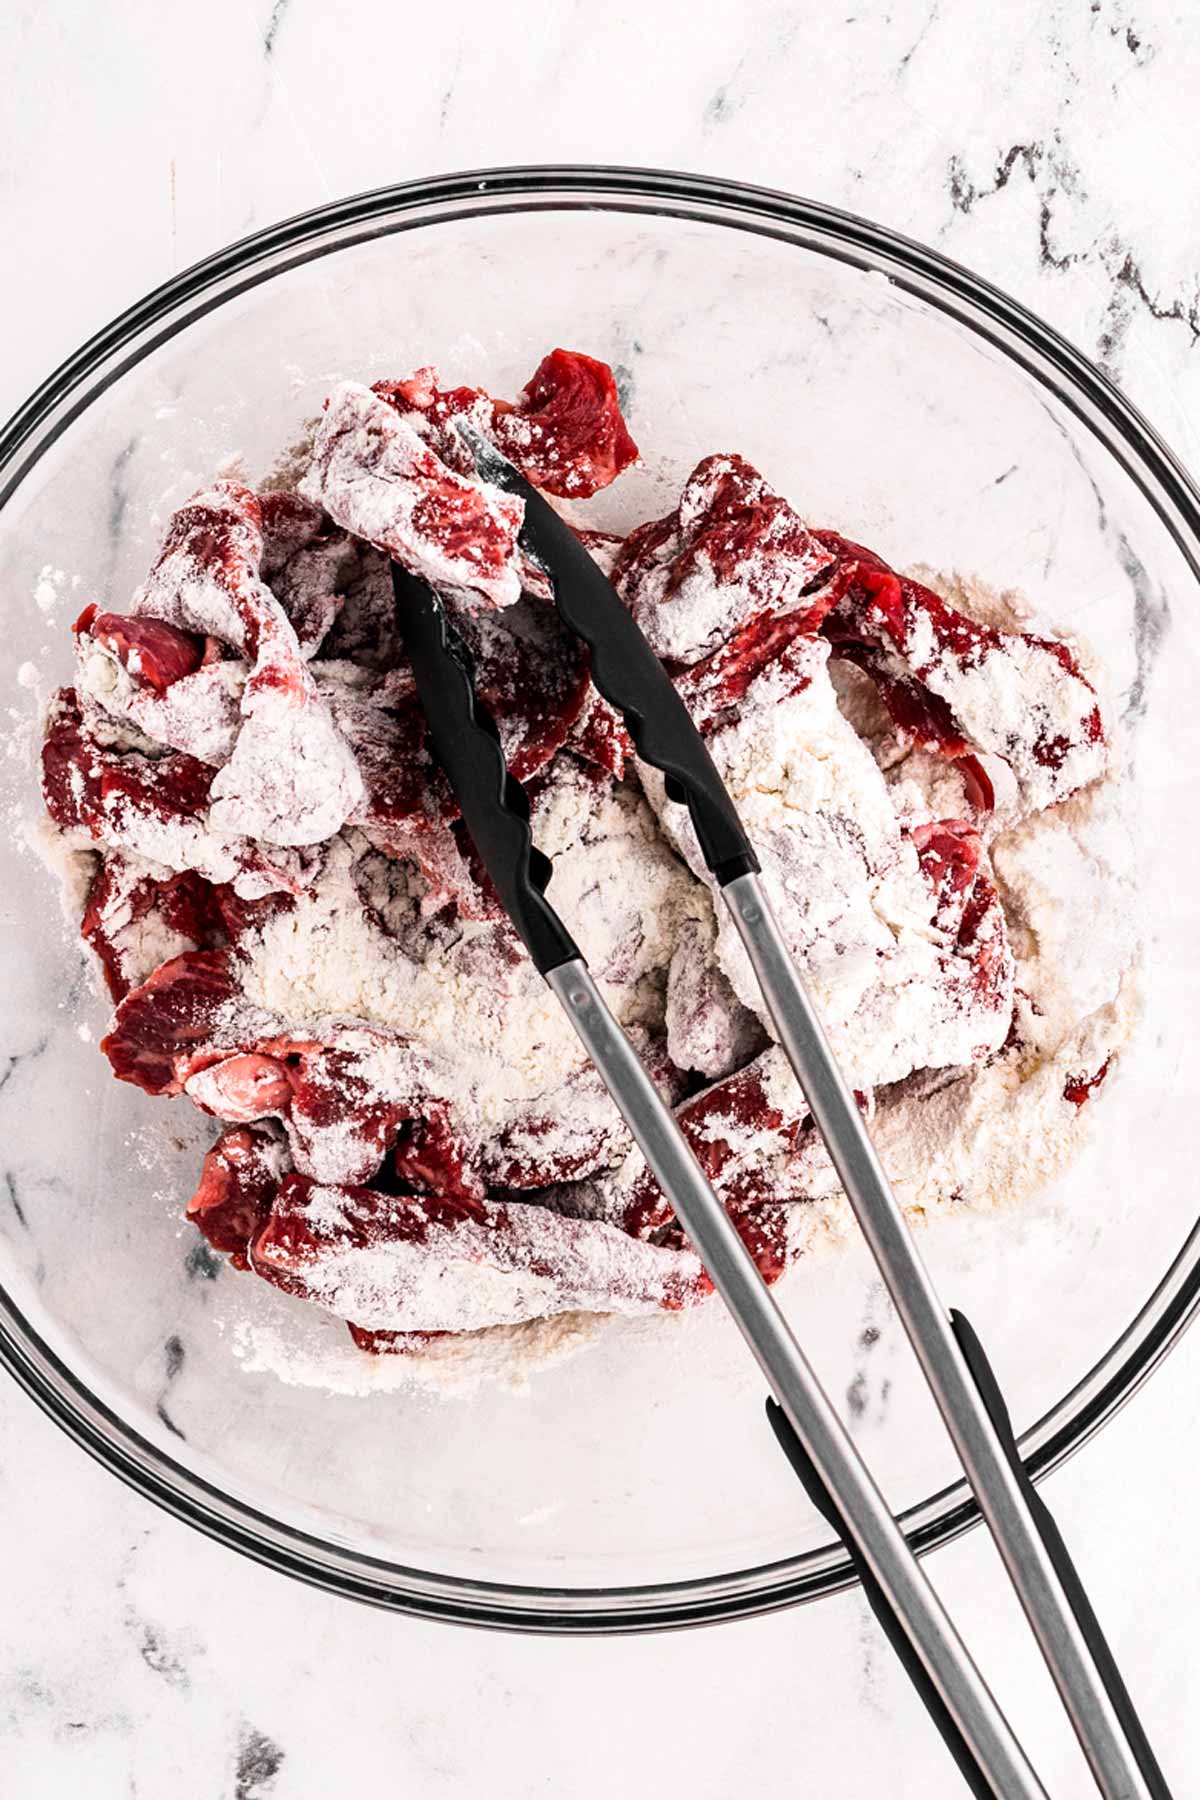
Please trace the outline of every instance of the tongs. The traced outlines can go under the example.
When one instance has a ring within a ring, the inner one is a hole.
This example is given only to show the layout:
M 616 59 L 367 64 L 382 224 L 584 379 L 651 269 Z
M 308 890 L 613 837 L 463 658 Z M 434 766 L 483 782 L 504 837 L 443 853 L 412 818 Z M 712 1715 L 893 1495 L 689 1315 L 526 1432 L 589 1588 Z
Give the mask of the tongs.
M 1061 1536 L 1024 1468 L 1000 1389 L 971 1324 L 940 1301 L 775 918 L 751 844 L 711 757 L 678 692 L 617 594 L 568 525 L 486 438 L 459 422 L 480 477 L 524 500 L 521 549 L 549 578 L 558 614 L 589 651 L 596 689 L 622 716 L 640 759 L 665 775 L 668 797 L 686 805 L 706 864 L 744 944 L 778 1035 L 924 1374 L 1105 1800 L 1169 1800 L 1169 1791 Z M 434 753 L 450 781 L 469 834 L 528 953 L 558 999 L 768 1381 L 770 1422 L 803 1487 L 847 1549 L 870 1604 L 974 1794 L 1016 1800 L 1046 1792 L 948 1616 L 669 1109 L 607 1006 L 566 927 L 545 896 L 553 865 L 533 844 L 527 796 L 507 768 L 496 725 L 474 692 L 470 657 L 434 589 L 393 563 L 399 624 L 409 651 Z

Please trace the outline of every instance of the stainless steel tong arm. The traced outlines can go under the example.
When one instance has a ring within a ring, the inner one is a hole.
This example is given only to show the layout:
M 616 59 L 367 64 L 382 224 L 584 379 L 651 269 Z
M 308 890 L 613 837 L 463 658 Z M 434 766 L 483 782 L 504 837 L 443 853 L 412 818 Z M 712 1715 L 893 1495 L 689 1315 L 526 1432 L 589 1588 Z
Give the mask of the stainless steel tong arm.
M 668 1107 L 663 1102 L 625 1034 L 613 1016 L 581 958 L 552 969 L 545 975 L 739 1328 L 795 1432 L 835 1498 L 842 1517 L 999 1800 L 1031 1800 L 1046 1793 L 880 1493 Z

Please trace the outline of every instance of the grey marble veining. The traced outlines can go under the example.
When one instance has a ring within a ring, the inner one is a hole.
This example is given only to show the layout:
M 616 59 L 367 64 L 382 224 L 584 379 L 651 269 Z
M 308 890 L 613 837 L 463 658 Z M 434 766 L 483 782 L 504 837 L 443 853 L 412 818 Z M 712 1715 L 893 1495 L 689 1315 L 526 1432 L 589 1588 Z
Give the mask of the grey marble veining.
M 23 0 L 0 21 L 7 94 L 0 134 L 0 224 L 20 268 L 5 290 L 9 353 L 0 369 L 0 408 L 7 410 L 92 331 L 157 282 L 244 232 L 341 194 L 438 170 L 532 159 L 658 164 L 756 180 L 840 204 L 929 242 L 998 282 L 1095 356 L 1195 468 L 1200 462 L 1200 190 L 1195 181 L 1200 41 L 1188 8 L 1162 0 L 1019 0 L 1002 8 L 911 0 L 882 5 L 709 7 L 666 0 L 651 8 L 318 6 L 317 0 L 216 0 L 201 16 L 139 0 L 106 11 Z M 92 1464 L 7 1383 L 0 1388 L 0 1798 L 31 1800 L 304 1800 L 387 1790 L 416 1800 L 667 1795 L 918 1799 L 957 1793 L 943 1754 L 854 1595 L 753 1624 L 659 1640 L 559 1644 L 424 1627 L 325 1598 L 235 1557 L 149 1507 Z M 1191 1641 L 1200 1583 L 1190 1480 L 1200 1422 L 1200 1338 L 1192 1335 L 1136 1401 L 1054 1480 L 1050 1494 L 1181 1794 L 1200 1763 L 1200 1676 Z M 1059 1800 L 1088 1793 L 1073 1748 L 986 1544 L 978 1534 L 939 1554 L 931 1569 Z M 1155 658 L 1169 656 L 1176 631 L 1165 596 L 1115 537 L 1140 629 L 1124 706 L 1136 720 Z M 868 1308 L 844 1404 L 873 1430 L 887 1421 L 894 1379 Z M 166 1326 L 147 1355 L 146 1401 L 169 1432 L 185 1407 L 189 1350 Z M 6 1155 L 0 1204 L 22 1228 L 47 1199 Z M 19 1092 L 43 1048 L 36 1034 L 0 1070 L 0 1100 Z M 216 1262 L 200 1244 L 181 1245 L 181 1281 L 219 1290 Z M 137 443 L 113 447 L 111 490 L 114 540 Z M 637 384 L 640 344 L 622 352 L 622 381 Z

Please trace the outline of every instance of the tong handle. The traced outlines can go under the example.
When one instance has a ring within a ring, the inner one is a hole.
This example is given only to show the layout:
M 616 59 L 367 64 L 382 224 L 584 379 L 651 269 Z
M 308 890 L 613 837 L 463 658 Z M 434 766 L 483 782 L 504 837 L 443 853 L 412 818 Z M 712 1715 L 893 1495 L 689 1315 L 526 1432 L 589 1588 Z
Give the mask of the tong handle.
M 830 1491 L 778 1402 L 768 1397 L 765 1410 L 774 1435 L 816 1510 L 824 1517 L 842 1543 L 858 1577 L 870 1609 L 943 1740 L 969 1791 L 979 1800 L 994 1800 L 994 1789 L 920 1659 L 897 1614 L 858 1547 Z
M 857 1548 L 856 1566 L 870 1574 L 881 1594 L 881 1623 L 918 1646 L 906 1668 L 928 1670 L 929 1687 L 920 1687 L 953 1717 L 961 1757 L 974 1760 L 978 1793 L 994 1800 L 1047 1800 L 1045 1791 L 936 1595 L 728 1213 L 722 1205 L 679 1126 L 608 1007 L 583 962 L 552 971 L 547 978 L 703 1264 L 758 1363 L 803 1451 L 796 1471 L 820 1470 L 817 1485 L 834 1527 Z M 791 1437 L 780 1440 L 791 1454 Z
M 666 775 L 669 798 L 687 805 L 705 862 L 719 885 L 758 870 L 759 864 L 737 812 L 687 708 L 663 666 L 613 588 L 569 526 L 519 472 L 480 437 L 465 432 L 481 477 L 523 499 L 525 506 L 521 545 L 550 578 L 558 611 L 568 628 L 589 647 L 593 682 L 604 698 L 621 713 L 640 758 Z
M 1035 1486 L 1022 1459 L 1005 1400 L 978 1336 L 964 1315 L 951 1308 L 950 1323 L 965 1362 L 1025 1500 L 1028 1512 L 1048 1555 L 1132 1753 L 1153 1800 L 1171 1800 L 1170 1792 L 1127 1688 L 1053 1515 Z

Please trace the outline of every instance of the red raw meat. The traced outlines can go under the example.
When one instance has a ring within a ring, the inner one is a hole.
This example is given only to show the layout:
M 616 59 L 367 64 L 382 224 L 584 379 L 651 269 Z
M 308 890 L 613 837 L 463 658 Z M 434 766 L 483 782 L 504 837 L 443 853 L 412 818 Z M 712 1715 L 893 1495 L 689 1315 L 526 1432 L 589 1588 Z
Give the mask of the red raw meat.
M 257 495 L 263 541 L 261 572 L 269 579 L 299 551 L 309 547 L 334 531 L 322 508 L 293 490 L 266 490 Z
M 972 964 L 971 984 L 979 1000 L 991 1009 L 1011 1008 L 1012 961 L 1003 909 L 996 889 L 982 863 L 982 841 L 973 827 L 962 820 L 932 822 L 914 829 L 911 834 L 923 872 L 933 893 L 935 907 L 933 923 L 953 941 L 958 953 Z
M 158 968 L 143 985 L 130 992 L 118 1007 L 112 1030 L 100 1043 L 118 1079 L 129 1081 L 152 1094 L 180 1093 L 198 1054 L 212 1056 L 212 1041 L 223 1012 L 237 998 L 240 989 L 230 952 L 221 949 L 186 952 Z
M 443 1196 L 482 1218 L 481 1202 L 487 1193 L 478 1173 L 468 1165 L 468 1151 L 455 1134 L 445 1114 L 438 1111 L 430 1111 L 404 1123 L 391 1153 L 391 1168 L 400 1190 Z
M 620 535 L 607 531 L 579 526 L 572 526 L 574 532 L 600 570 L 611 580 L 615 565 L 624 540 Z
M 979 834 L 968 822 L 956 820 L 943 820 L 917 826 L 909 834 L 918 852 L 919 862 L 933 894 L 935 906 L 933 922 L 940 929 L 955 937 L 961 928 L 965 911 L 979 876 L 983 847 Z
M 176 1063 L 192 1102 L 220 1117 L 239 1123 L 275 1116 L 284 1122 L 294 1162 L 303 1171 L 333 1182 L 371 1180 L 404 1123 L 427 1116 L 430 1104 L 421 1055 L 394 1035 L 355 1026 L 327 1028 L 324 1042 L 281 1034 L 245 1033 L 245 1047 L 230 1053 L 210 1041 L 195 1047 L 186 1061 Z M 381 1079 L 370 1058 L 382 1045 L 392 1049 L 400 1066 Z
M 594 688 L 586 696 L 582 710 L 567 735 L 566 747 L 583 760 L 609 773 L 618 781 L 623 778 L 627 764 L 635 754 L 633 743 L 619 713 Z
M 1089 1076 L 1084 1073 L 1072 1076 L 1064 1086 L 1063 1095 L 1064 1099 L 1078 1108 L 1083 1106 L 1103 1083 L 1109 1073 L 1112 1059 L 1108 1057 L 1094 1074 Z
M 1102 771 L 1102 765 L 1086 752 L 1105 744 L 1104 725 L 1096 695 L 1068 644 L 1027 633 L 1010 633 L 972 620 L 923 584 L 894 572 L 876 554 L 828 529 L 815 534 L 837 560 L 836 602 L 823 627 L 839 649 L 871 674 L 899 730 L 926 748 L 963 763 L 981 808 L 993 804 L 992 784 L 972 751 L 989 748 L 1009 760 L 1019 781 L 1034 784 L 1039 802 L 1052 803 Z M 1016 645 L 1050 659 L 1079 690 L 1079 717 L 1072 733 L 1052 729 L 1020 695 L 1014 701 L 1012 716 L 998 721 L 999 739 L 990 745 L 968 735 L 946 692 L 990 655 L 1008 656 Z M 933 643 L 934 658 L 916 649 L 918 631 Z M 1084 772 L 1078 779 L 1065 769 L 1074 760 Z
M 758 1018 L 740 1002 L 714 955 L 715 931 L 694 920 L 684 920 L 676 937 L 668 970 L 666 1006 L 667 1043 L 673 1063 L 713 1081 L 725 1077 L 745 1065 L 766 1046 L 766 1035 Z
M 373 845 L 389 857 L 413 861 L 429 886 L 424 909 L 430 913 L 452 903 L 464 919 L 500 917 L 498 904 L 480 882 L 452 826 L 459 810 L 447 780 L 429 756 L 425 716 L 415 698 L 388 710 L 351 700 L 334 705 L 337 723 L 355 755 L 365 794 L 349 821 L 360 826 Z
M 389 689 L 379 692 L 326 689 L 338 727 L 353 751 L 363 781 L 364 799 L 351 818 L 386 855 L 414 860 L 429 883 L 428 911 L 452 902 L 466 919 L 495 919 L 504 916 L 470 849 L 452 829 L 460 810 L 446 779 L 429 754 L 427 723 L 415 694 L 404 695 L 407 666 L 388 674 Z M 510 770 L 518 781 L 533 778 L 571 737 L 591 693 L 585 655 L 542 607 L 524 601 L 500 614 L 455 617 L 472 656 L 477 694 L 495 718 Z
M 165 823 L 183 820 L 202 820 L 206 814 L 213 770 L 181 752 L 153 759 L 133 752 L 120 753 L 106 749 L 86 730 L 74 689 L 60 690 L 51 709 L 41 755 L 43 796 L 50 816 L 63 830 L 86 830 L 93 838 L 103 839 L 127 809 Z
M 996 889 L 981 871 L 965 904 L 957 938 L 957 949 L 969 958 L 972 965 L 972 985 L 983 1004 L 994 1011 L 1011 1011 L 1013 966 L 1004 912 Z
M 200 1181 L 186 1213 L 213 1247 L 227 1255 L 238 1269 L 249 1269 L 249 1246 L 257 1231 L 265 1224 L 283 1172 L 285 1152 L 278 1137 L 266 1129 L 243 1126 L 224 1133 L 205 1157 Z
M 469 1218 L 479 1218 L 481 1209 L 474 1203 L 467 1205 L 441 1195 L 388 1193 L 359 1184 L 337 1183 L 337 1192 L 349 1202 L 336 1229 L 336 1243 L 364 1247 L 378 1241 L 421 1241 L 433 1225 L 444 1224 L 452 1227 Z M 253 1246 L 255 1267 L 271 1269 L 270 1280 L 290 1262 L 302 1262 L 310 1253 L 320 1254 L 327 1242 L 316 1235 L 303 1207 L 319 1184 L 308 1176 L 294 1173 L 285 1176 L 275 1199 L 270 1220 Z
M 493 433 L 497 447 L 514 461 L 532 484 L 558 497 L 585 498 L 610 484 L 624 469 L 637 460 L 639 452 L 624 423 L 614 376 L 608 365 L 580 353 L 555 348 L 543 360 L 524 389 L 515 409 L 498 413 Z
M 511 605 L 521 594 L 516 543 L 524 511 L 520 500 L 452 469 L 406 414 L 401 416 L 383 395 L 345 381 L 329 397 L 314 441 L 311 466 L 302 485 L 307 496 L 319 501 L 341 527 L 388 553 L 419 578 L 473 593 L 492 606 Z
M 732 1216 L 770 1201 L 781 1202 L 805 1197 L 787 1189 L 787 1166 L 811 1126 L 798 1089 L 796 1110 L 786 1114 L 769 1099 L 766 1082 L 771 1059 L 777 1064 L 781 1053 L 770 1049 L 745 1068 L 723 1079 L 684 1104 L 677 1113 L 679 1125 L 723 1204 Z M 672 1207 L 649 1169 L 643 1169 L 633 1186 L 622 1221 L 624 1228 L 637 1236 L 651 1236 L 673 1221 Z
M 231 884 L 211 884 L 210 891 L 225 935 L 235 947 L 247 932 L 261 929 L 269 919 L 281 912 L 292 910 L 297 902 L 293 893 L 273 892 L 256 899 L 247 899 L 239 895 Z
M 357 1348 L 370 1355 L 400 1355 L 418 1352 L 431 1341 L 452 1335 L 443 1331 L 420 1331 L 404 1332 L 385 1330 L 374 1330 L 346 1321 L 348 1333 Z
M 75 624 L 81 707 L 89 727 L 106 734 L 112 720 L 126 720 L 139 734 L 160 746 L 193 756 L 214 768 L 228 760 L 238 739 L 246 674 L 245 662 L 228 653 L 220 640 L 182 632 L 162 621 L 100 614 L 88 607 Z M 156 661 L 123 646 L 126 639 L 135 639 L 144 630 L 183 639 L 190 653 L 170 660 L 165 649 Z M 123 667 L 129 679 L 116 681 L 104 667 L 105 655 Z M 146 668 L 157 675 L 154 684 L 145 678 Z
M 439 388 L 436 368 L 424 367 L 402 380 L 377 383 L 373 391 L 404 416 L 417 415 L 431 443 L 448 465 L 460 473 L 473 472 L 473 459 L 453 428 L 456 419 L 467 419 L 522 471 L 532 484 L 559 497 L 586 498 L 610 484 L 639 454 L 623 421 L 615 380 L 609 365 L 577 352 L 555 349 L 544 358 L 514 406 L 471 387 Z
M 477 1153 L 478 1166 L 488 1187 L 530 1192 L 582 1179 L 619 1162 L 629 1148 L 629 1133 L 593 1064 L 586 1062 L 571 1073 L 558 1088 L 512 1108 L 494 1136 Z M 652 1037 L 643 1027 L 633 1026 L 629 1030 L 644 1064 L 668 1105 L 680 1099 L 682 1092 L 680 1073 L 669 1061 L 664 1039 Z
M 961 732 L 946 701 L 912 678 L 889 671 L 885 657 L 871 646 L 848 641 L 834 642 L 834 654 L 843 660 L 852 662 L 872 678 L 882 701 L 902 737 L 925 750 L 957 763 L 964 780 L 969 801 L 981 810 L 991 811 L 995 803 L 994 787 L 987 770 L 974 751 L 969 739 Z
M 134 678 L 161 694 L 175 681 L 196 671 L 205 660 L 205 638 L 183 631 L 162 620 L 148 617 L 129 618 L 103 611 L 92 605 L 85 609 L 74 625 L 75 634 L 88 634 L 113 654 Z
M 440 388 L 437 368 L 427 364 L 400 380 L 385 380 L 373 384 L 372 392 L 390 405 L 420 432 L 450 469 L 461 475 L 474 475 L 475 467 L 472 451 L 454 427 L 458 420 L 468 420 L 485 436 L 491 436 L 497 413 L 508 406 L 507 402 L 495 400 L 483 390 L 462 385 L 448 389 Z
M 130 981 L 119 936 L 154 914 L 169 931 L 189 941 L 192 948 L 215 947 L 224 936 L 221 906 L 213 886 L 191 870 L 160 879 L 132 865 L 115 851 L 105 858 L 90 885 L 80 930 L 102 964 L 108 989 L 114 999 L 120 1001 L 137 981 Z
M 119 1004 L 112 1029 L 101 1045 L 117 1076 L 156 1094 L 176 1094 L 185 1088 L 196 1106 L 234 1123 L 251 1123 L 271 1115 L 284 1121 L 295 1163 L 332 1180 L 366 1180 L 374 1175 L 403 1123 L 430 1117 L 428 1070 L 421 1053 L 394 1034 L 356 1025 L 326 1026 L 323 1041 L 294 1035 L 273 1015 L 249 1007 L 242 998 L 234 951 L 190 951 L 165 964 Z
M 292 624 L 303 652 L 312 657 L 330 631 L 343 604 L 340 582 L 358 569 L 358 554 L 347 535 L 332 525 L 321 508 L 294 491 L 267 491 L 258 496 L 262 520 L 263 546 L 261 572 Z
M 174 512 L 147 581 L 134 598 L 135 615 L 161 617 L 177 627 L 217 637 L 252 661 L 257 654 L 262 636 L 279 622 L 279 606 L 259 578 L 263 549 L 262 509 L 257 496 L 245 485 L 232 481 L 215 483 Z
M 403 1121 L 420 1117 L 427 1106 L 424 1087 L 415 1055 L 400 1084 L 382 1091 L 363 1069 L 363 1052 L 357 1045 L 333 1043 L 300 1050 L 290 1077 L 292 1093 L 288 1116 L 289 1136 L 296 1162 L 314 1169 L 328 1166 L 330 1141 L 340 1171 L 346 1169 L 345 1180 L 367 1180 L 374 1174 Z
M 303 870 L 296 852 L 210 831 L 208 824 L 211 790 L 216 770 L 184 752 L 172 751 L 156 758 L 133 750 L 118 751 L 104 745 L 85 724 L 75 689 L 61 689 L 49 709 L 41 754 L 42 790 L 48 814 L 63 831 L 83 833 L 105 848 L 132 852 L 153 860 L 160 860 L 160 827 L 180 827 L 173 853 L 209 879 L 246 875 L 267 889 L 298 891 Z
M 555 615 L 536 603 L 524 601 L 500 615 L 458 616 L 458 626 L 473 657 L 476 694 L 496 719 L 510 772 L 522 782 L 542 768 L 565 742 L 582 713 L 591 691 L 586 654 L 578 641 L 560 626 Z
M 340 609 L 320 650 L 321 658 L 342 659 L 378 673 L 394 671 L 405 655 L 398 629 L 390 558 L 368 545 L 355 542 L 356 566 L 346 577 L 344 591 L 339 595 Z
M 240 701 L 241 724 L 229 756 L 213 782 L 212 818 L 224 831 L 281 845 L 304 846 L 323 841 L 342 826 L 361 793 L 356 769 L 315 688 L 296 633 L 279 600 L 260 577 L 264 546 L 262 508 L 256 495 L 240 484 L 226 481 L 197 496 L 173 515 L 164 544 L 147 580 L 134 599 L 134 611 L 217 636 L 247 659 L 251 666 Z
M 701 461 L 687 479 L 676 511 L 631 531 L 617 555 L 613 575 L 615 585 L 657 653 L 672 664 L 690 664 L 717 651 L 729 637 L 755 621 L 799 613 L 795 631 L 811 633 L 818 628 L 831 602 L 825 591 L 834 558 L 794 510 L 743 457 L 716 454 Z
M 809 687 L 813 674 L 812 658 L 802 640 L 811 638 L 808 613 L 798 612 L 774 618 L 764 614 L 753 616 L 746 625 L 710 655 L 673 673 L 673 678 L 699 730 L 706 734 L 720 727 L 739 710 L 751 685 L 770 667 L 777 678 L 772 685 L 772 700 L 778 702 Z
M 230 1125 L 209 1153 L 188 1213 L 213 1246 L 270 1282 L 351 1319 L 353 1342 L 372 1352 L 402 1353 L 447 1330 L 570 1309 L 637 1311 L 691 1305 L 712 1287 L 589 1064 L 526 1103 L 511 1103 L 484 1143 L 466 1137 L 453 1072 L 418 1045 L 365 1022 L 321 1020 L 318 1036 L 247 1001 L 242 963 L 258 926 L 294 903 L 318 858 L 273 866 L 257 825 L 212 831 L 209 808 L 228 791 L 198 754 L 143 755 L 104 715 L 107 666 L 85 653 L 84 702 L 68 689 L 53 709 L 42 756 L 47 807 L 58 824 L 106 847 L 81 924 L 120 1003 L 104 1047 L 116 1075 L 153 1093 L 179 1093 Z M 232 734 L 266 698 L 243 749 L 284 766 L 300 709 L 328 714 L 319 763 L 350 745 L 363 786 L 341 815 L 385 855 L 413 860 L 428 883 L 418 918 L 408 869 L 393 872 L 352 834 L 350 878 L 406 950 L 413 931 L 453 946 L 457 970 L 503 994 L 516 936 L 457 924 L 502 916 L 426 741 L 426 728 L 395 625 L 388 564 L 303 496 L 223 484 L 180 509 L 129 620 L 88 607 L 77 624 L 131 673 L 142 722 L 121 680 L 111 704 L 150 736 L 178 712 L 198 719 L 207 698 L 190 678 L 216 657 Z M 472 388 L 440 389 L 432 369 L 375 389 L 339 388 L 317 441 L 316 472 L 346 503 L 398 492 L 395 522 L 420 571 L 512 604 L 484 614 L 449 596 L 514 774 L 528 785 L 534 819 L 551 804 L 559 821 L 600 814 L 633 751 L 622 722 L 591 685 L 585 653 L 565 631 L 515 546 L 520 509 L 478 482 L 454 422 L 468 418 L 547 492 L 581 497 L 612 481 L 636 456 L 607 366 L 559 349 L 544 360 L 514 407 Z M 981 805 L 992 798 L 974 727 L 955 712 L 956 685 L 988 657 L 1031 645 L 1087 697 L 1091 692 L 1068 646 L 984 627 L 836 533 L 814 531 L 741 457 L 710 456 L 693 471 L 675 511 L 621 539 L 578 532 L 651 636 L 704 732 L 805 690 L 831 650 L 868 672 L 904 739 L 959 763 Z M 735 1070 L 690 1099 L 661 1032 L 642 1046 L 658 1084 L 766 1280 L 774 1281 L 798 1254 L 812 1121 L 777 1046 L 767 1046 L 756 1021 L 717 987 L 711 934 L 697 927 L 677 941 L 704 962 L 705 980 L 684 992 L 673 974 L 678 1033 L 700 1045 L 716 1014 L 708 1071 Z M 1013 979 L 1003 914 L 973 825 L 950 818 L 908 830 L 930 893 L 938 963 L 936 1003 L 974 1023 L 977 1008 L 1003 1007 Z M 1055 776 L 1103 732 L 1098 709 L 1085 707 L 1078 734 L 1034 722 L 1016 751 Z M 167 825 L 195 866 L 162 880 L 120 851 L 153 852 L 129 832 Z M 131 960 L 168 933 L 194 946 L 144 975 Z M 1081 1106 L 1108 1070 L 1069 1078 L 1064 1100 Z M 232 798 L 246 802 L 246 767 Z M 268 823 L 287 811 L 258 804 Z
M 436 1273 L 437 1302 L 448 1322 L 454 1321 L 460 1296 L 456 1290 L 473 1264 L 488 1267 L 499 1278 L 514 1277 L 508 1303 L 495 1306 L 503 1322 L 573 1310 L 641 1312 L 658 1309 L 675 1310 L 697 1301 L 709 1288 L 698 1261 L 689 1252 L 635 1241 L 600 1221 L 571 1218 L 533 1205 L 484 1203 L 481 1215 L 455 1201 L 428 1195 L 391 1195 L 357 1185 L 320 1186 L 302 1175 L 288 1175 L 280 1185 L 268 1220 L 251 1244 L 251 1265 L 263 1279 L 317 1304 L 352 1309 L 361 1332 L 402 1331 L 405 1307 L 429 1307 L 430 1273 Z
M 193 1067 L 193 1073 L 203 1073 L 205 1079 L 202 1092 L 196 1085 L 189 1091 L 194 1103 L 226 1121 L 250 1123 L 272 1116 L 287 1117 L 291 1109 L 293 1088 L 292 1071 L 287 1061 L 256 1051 L 244 1051 Z M 299 1053 L 289 1046 L 279 1046 L 286 1055 L 295 1056 Z
M 796 1259 L 804 1239 L 793 1235 L 792 1227 L 795 1222 L 794 1207 L 768 1202 L 733 1214 L 733 1223 L 755 1262 L 765 1282 L 772 1286 Z
M 767 1201 L 731 1213 L 731 1221 L 747 1248 L 766 1284 L 772 1286 L 796 1259 L 804 1245 L 803 1233 L 794 1233 L 795 1205 Z M 689 1248 L 689 1241 L 679 1221 L 674 1221 L 658 1235 L 657 1241 L 676 1249 Z M 713 1285 L 705 1270 L 703 1291 L 711 1293 Z

